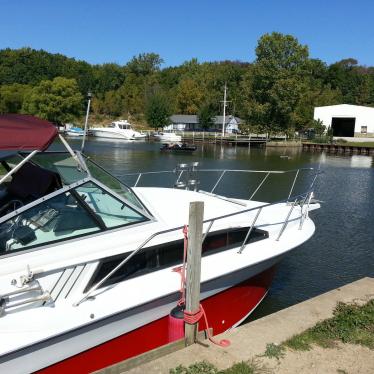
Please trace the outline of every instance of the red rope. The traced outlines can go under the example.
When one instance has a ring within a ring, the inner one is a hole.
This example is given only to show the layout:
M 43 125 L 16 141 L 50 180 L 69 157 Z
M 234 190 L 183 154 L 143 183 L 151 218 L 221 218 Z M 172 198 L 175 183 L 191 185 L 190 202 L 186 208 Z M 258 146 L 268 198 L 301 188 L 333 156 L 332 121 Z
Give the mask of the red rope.
M 177 267 L 172 269 L 172 271 L 179 273 L 181 277 L 180 291 L 181 295 L 179 302 L 178 300 L 178 305 L 181 305 L 185 303 L 185 293 L 186 273 L 186 260 L 187 256 L 188 240 L 188 227 L 186 224 L 183 228 L 184 241 L 184 245 L 183 262 L 182 266 Z
M 189 324 L 194 324 L 198 322 L 202 318 L 200 317 L 204 317 L 205 326 L 207 331 L 208 339 L 214 344 L 222 347 L 226 347 L 230 346 L 231 342 L 227 339 L 223 339 L 219 341 L 215 340 L 211 334 L 206 313 L 202 305 L 200 303 L 198 311 L 193 312 L 189 312 L 185 310 L 184 313 L 184 321 Z
M 199 322 L 202 317 L 204 317 L 204 319 L 208 337 L 211 342 L 222 347 L 227 347 L 232 343 L 228 340 L 224 339 L 217 341 L 213 338 L 210 331 L 207 317 L 204 308 L 200 303 L 198 311 L 191 312 L 184 310 L 184 321 L 189 324 L 195 324 Z M 183 229 L 184 239 L 184 244 L 183 265 L 172 269 L 173 271 L 179 273 L 181 277 L 181 284 L 180 289 L 181 295 L 178 305 L 185 305 L 185 294 L 186 272 L 186 262 L 188 242 L 188 227 L 186 224 Z

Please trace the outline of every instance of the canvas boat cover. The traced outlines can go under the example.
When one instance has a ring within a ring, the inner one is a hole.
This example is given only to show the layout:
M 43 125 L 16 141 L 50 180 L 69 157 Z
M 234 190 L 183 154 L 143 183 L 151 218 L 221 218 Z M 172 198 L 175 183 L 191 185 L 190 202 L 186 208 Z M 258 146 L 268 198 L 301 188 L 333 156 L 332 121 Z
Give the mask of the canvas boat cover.
M 30 115 L 18 114 L 6 114 L 4 115 L 0 115 L 0 151 L 32 151 L 34 150 L 43 151 L 48 148 L 58 134 L 57 128 L 51 123 L 47 121 Z

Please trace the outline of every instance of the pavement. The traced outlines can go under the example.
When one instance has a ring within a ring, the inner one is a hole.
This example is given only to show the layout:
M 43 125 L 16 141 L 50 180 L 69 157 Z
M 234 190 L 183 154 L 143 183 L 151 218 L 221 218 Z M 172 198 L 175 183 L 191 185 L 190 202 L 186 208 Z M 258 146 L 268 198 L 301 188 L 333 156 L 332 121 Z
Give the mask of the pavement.
M 222 348 L 206 341 L 190 346 L 129 370 L 127 374 L 168 374 L 169 370 L 181 364 L 185 366 L 204 360 L 214 365 L 219 369 L 225 369 L 237 362 L 246 361 L 258 355 L 262 355 L 268 343 L 279 344 L 294 335 L 300 333 L 313 326 L 318 322 L 331 317 L 338 302 L 358 302 L 362 303 L 374 298 L 374 278 L 367 277 L 331 291 L 239 327 L 215 337 L 216 340 L 229 339 L 231 343 L 230 347 Z M 104 369 L 102 373 L 123 373 L 125 367 L 120 363 L 111 367 L 110 370 Z

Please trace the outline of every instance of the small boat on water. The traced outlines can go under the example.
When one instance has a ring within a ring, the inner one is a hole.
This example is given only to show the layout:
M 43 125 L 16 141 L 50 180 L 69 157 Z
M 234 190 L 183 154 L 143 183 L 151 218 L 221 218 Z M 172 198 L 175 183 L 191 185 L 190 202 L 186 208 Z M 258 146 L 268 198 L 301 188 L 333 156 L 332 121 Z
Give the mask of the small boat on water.
M 77 137 L 85 135 L 84 134 L 84 130 L 78 127 L 72 127 L 65 131 L 66 135 L 71 136 Z
M 320 207 L 313 199 L 313 189 L 318 172 L 312 168 L 282 171 L 196 169 L 196 164 L 181 164 L 173 170 L 142 172 L 127 175 L 135 181 L 133 187 L 125 184 L 79 151 L 74 151 L 53 124 L 31 115 L 0 115 L 0 162 L 2 166 L 0 181 L 0 337 L 0 373 L 43 373 L 92 372 L 183 338 L 183 311 L 177 315 L 173 313 L 186 287 L 178 270 L 184 269 L 184 251 L 189 233 L 186 227 L 191 202 L 200 201 L 204 202 L 200 300 L 210 323 L 199 323 L 199 330 L 211 328 L 215 335 L 237 326 L 251 313 L 267 294 L 278 263 L 293 250 L 311 238 L 316 229 L 309 212 Z M 278 187 L 281 176 L 287 181 L 283 200 L 268 202 L 253 199 L 269 179 Z M 235 175 L 242 185 L 244 175 L 262 177 L 249 198 L 235 195 Z M 237 199 L 217 194 L 225 176 L 232 180 L 230 193 Z M 67 152 L 46 151 L 58 135 Z M 144 175 L 156 176 L 153 187 L 141 187 Z M 208 183 L 208 189 L 199 190 L 198 174 Z M 299 184 L 306 189 L 296 193 L 295 189 Z M 159 187 L 160 180 L 169 187 Z
M 104 138 L 120 139 L 127 140 L 138 140 L 146 138 L 146 134 L 138 132 L 133 129 L 131 124 L 126 120 L 113 121 L 109 126 L 105 127 L 100 127 L 90 128 L 89 133 L 92 136 Z
M 180 142 L 182 139 L 182 137 L 173 132 L 158 132 L 160 133 L 156 133 L 153 135 L 156 140 L 163 142 L 174 142 L 172 143 Z
M 167 152 L 186 153 L 191 153 L 197 150 L 197 146 L 193 145 L 190 145 L 186 143 L 165 143 L 167 144 L 163 144 L 163 146 L 159 149 L 163 152 Z

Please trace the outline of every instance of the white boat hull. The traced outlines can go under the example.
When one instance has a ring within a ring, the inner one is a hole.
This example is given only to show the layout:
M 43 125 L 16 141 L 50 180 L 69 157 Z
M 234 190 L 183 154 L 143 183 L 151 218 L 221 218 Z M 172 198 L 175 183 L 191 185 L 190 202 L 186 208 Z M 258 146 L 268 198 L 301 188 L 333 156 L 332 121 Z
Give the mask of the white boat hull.
M 132 133 L 126 134 L 113 131 L 97 130 L 90 130 L 90 134 L 95 137 L 106 138 L 114 139 L 131 140 L 135 140 L 135 138 Z

